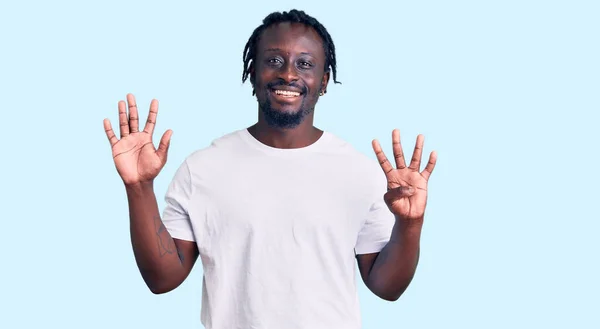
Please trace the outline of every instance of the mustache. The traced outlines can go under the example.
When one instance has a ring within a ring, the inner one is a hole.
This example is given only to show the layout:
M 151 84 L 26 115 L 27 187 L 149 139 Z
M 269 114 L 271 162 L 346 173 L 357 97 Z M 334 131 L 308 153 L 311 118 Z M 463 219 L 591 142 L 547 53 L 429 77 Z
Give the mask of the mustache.
M 307 94 L 307 88 L 294 82 L 288 83 L 284 83 L 286 82 L 282 80 L 278 80 L 278 81 L 269 82 L 266 86 L 268 89 L 272 89 L 279 86 L 286 86 L 295 88 L 299 90 L 301 90 L 302 94 Z

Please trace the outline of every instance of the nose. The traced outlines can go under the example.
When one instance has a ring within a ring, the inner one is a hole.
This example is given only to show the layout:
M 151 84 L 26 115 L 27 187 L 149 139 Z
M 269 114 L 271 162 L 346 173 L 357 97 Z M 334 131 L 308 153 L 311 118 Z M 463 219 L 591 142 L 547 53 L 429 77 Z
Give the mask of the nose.
M 279 73 L 279 77 L 283 80 L 288 83 L 299 80 L 298 79 L 298 77 L 296 69 L 292 61 L 285 61 L 287 62 L 283 65 L 282 65 Z

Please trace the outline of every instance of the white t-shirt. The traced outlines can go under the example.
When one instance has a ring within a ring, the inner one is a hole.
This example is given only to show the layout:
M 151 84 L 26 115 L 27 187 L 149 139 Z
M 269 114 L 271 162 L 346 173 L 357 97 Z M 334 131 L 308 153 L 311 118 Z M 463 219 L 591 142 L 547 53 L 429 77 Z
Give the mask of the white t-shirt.
M 355 254 L 379 252 L 390 238 L 395 219 L 382 199 L 387 189 L 385 176 L 378 163 L 355 150 L 351 145 L 326 131 L 318 141 L 307 147 L 294 149 L 277 149 L 258 142 L 245 128 L 216 139 L 210 146 L 192 153 L 179 168 L 167 191 L 163 222 L 173 238 L 197 242 L 204 273 L 201 321 L 207 329 L 361 329 L 361 319 L 356 286 L 357 268 Z

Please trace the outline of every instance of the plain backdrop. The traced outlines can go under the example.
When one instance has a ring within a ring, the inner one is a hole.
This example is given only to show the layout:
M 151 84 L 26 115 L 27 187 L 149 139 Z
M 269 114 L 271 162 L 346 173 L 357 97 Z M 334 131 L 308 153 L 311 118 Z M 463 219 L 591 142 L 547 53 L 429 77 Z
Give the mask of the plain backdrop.
M 425 154 L 436 149 L 440 158 L 431 179 L 420 263 L 414 281 L 399 301 L 392 303 L 378 299 L 359 282 L 364 329 L 429 328 L 599 328 L 599 272 L 598 113 L 600 102 L 600 3 L 596 1 L 363 1 L 359 2 L 291 1 L 57 1 L 3 1 L 0 5 L 1 217 L 0 328 L 200 328 L 202 268 L 198 264 L 184 284 L 169 294 L 154 296 L 145 286 L 135 264 L 129 238 L 128 210 L 123 185 L 114 167 L 101 120 L 108 116 L 117 128 L 117 102 L 134 92 L 144 118 L 152 97 L 161 101 L 155 140 L 168 128 L 174 131 L 168 162 L 154 184 L 162 210 L 164 193 L 177 167 L 187 155 L 226 133 L 251 125 L 257 119 L 257 106 L 249 84 L 241 84 L 243 47 L 254 29 L 271 11 L 302 9 L 322 22 L 332 35 L 337 51 L 340 86 L 331 84 L 316 108 L 316 125 L 343 138 L 374 159 L 370 140 L 378 138 L 390 156 L 392 129 L 399 128 L 408 155 L 419 132 L 425 135 Z

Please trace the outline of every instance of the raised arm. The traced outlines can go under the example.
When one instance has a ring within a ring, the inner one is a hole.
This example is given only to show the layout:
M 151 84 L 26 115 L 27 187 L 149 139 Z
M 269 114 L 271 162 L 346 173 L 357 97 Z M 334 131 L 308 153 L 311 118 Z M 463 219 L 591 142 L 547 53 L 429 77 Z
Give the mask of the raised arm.
M 173 290 L 183 282 L 190 272 L 199 255 L 195 242 L 173 239 L 162 223 L 155 194 L 153 188 L 153 182 L 167 161 L 167 155 L 172 131 L 168 130 L 164 133 L 156 150 L 152 142 L 152 136 L 158 112 L 158 100 L 152 100 L 148 117 L 144 130 L 139 132 L 137 104 L 133 95 L 127 94 L 127 102 L 120 101 L 118 105 L 119 113 L 120 139 L 117 138 L 108 119 L 104 119 L 104 127 L 111 146 L 115 166 L 125 185 L 129 205 L 130 231 L 133 250 L 138 267 L 143 278 L 150 290 L 156 294 L 163 293 Z
M 393 147 L 396 168 L 389 162 L 378 141 L 373 140 L 373 147 L 379 162 L 386 176 L 388 184 L 388 190 L 384 197 L 385 202 L 395 217 L 395 222 L 389 242 L 379 253 L 366 254 L 357 256 L 358 263 L 362 278 L 368 288 L 379 297 L 391 301 L 397 300 L 407 288 L 412 280 L 416 270 L 419 258 L 421 232 L 427 200 L 427 186 L 429 178 L 435 166 L 437 159 L 436 153 L 432 152 L 424 170 L 420 173 L 421 157 L 424 140 L 422 135 L 418 135 L 410 166 L 406 166 L 403 152 L 400 141 L 400 134 L 398 130 L 394 130 L 392 135 Z

